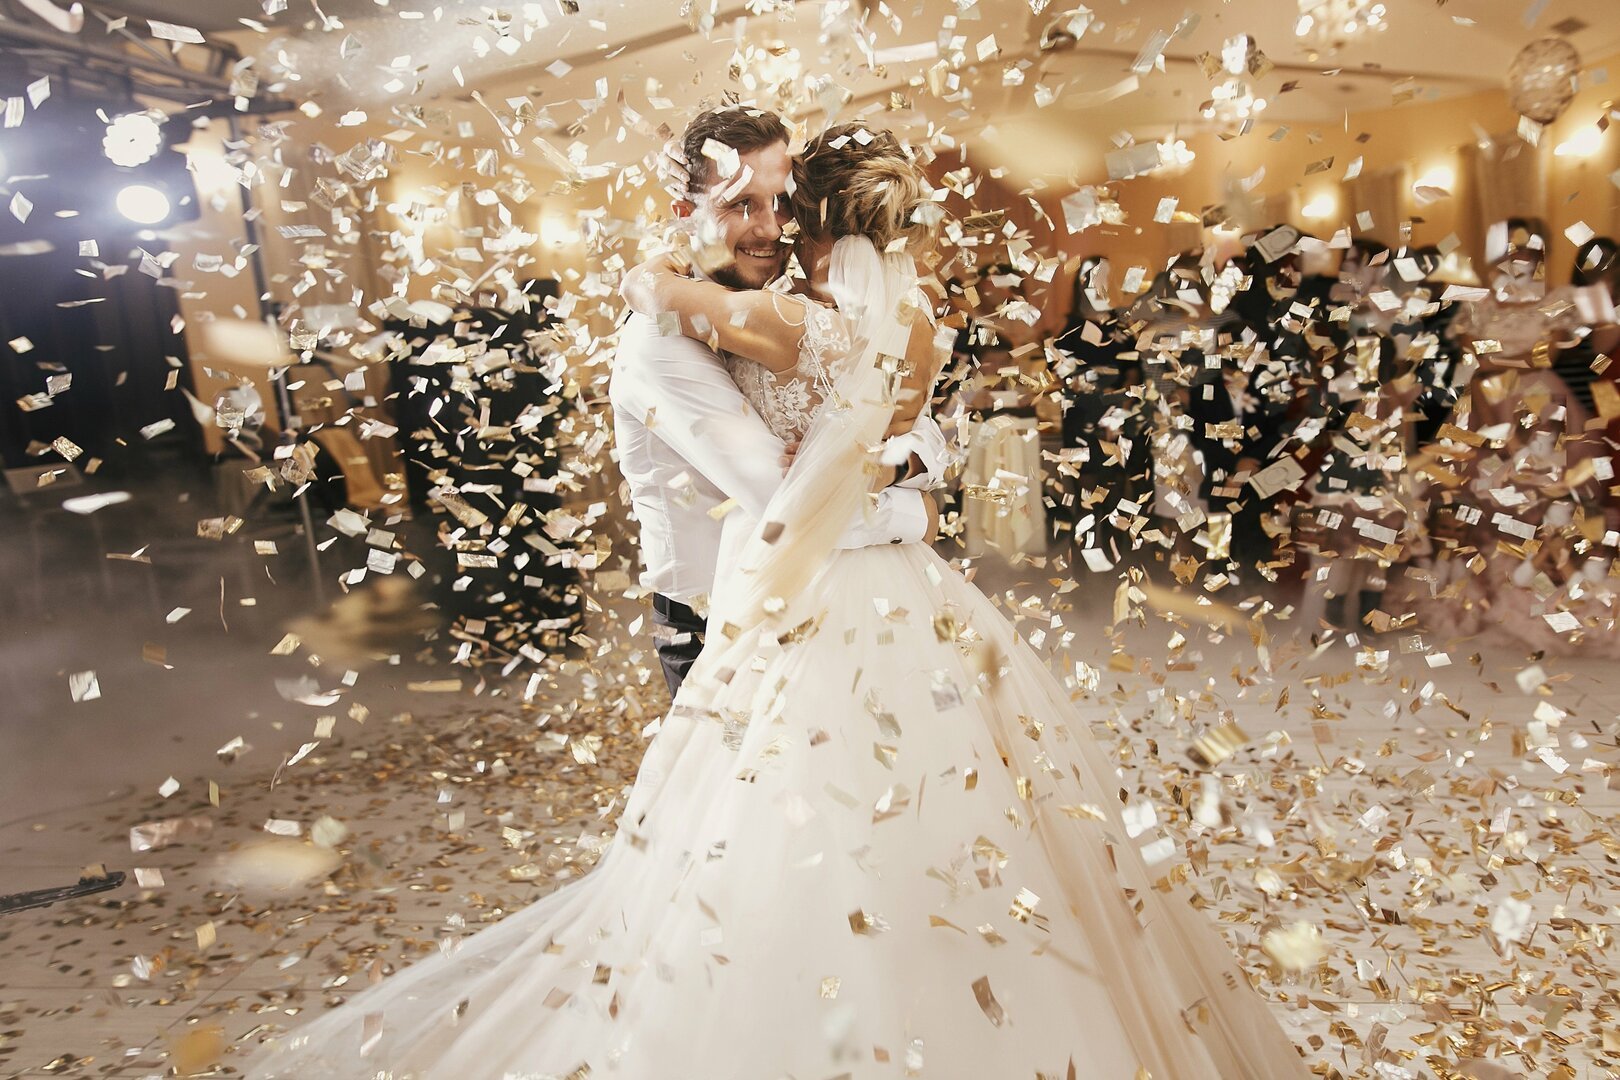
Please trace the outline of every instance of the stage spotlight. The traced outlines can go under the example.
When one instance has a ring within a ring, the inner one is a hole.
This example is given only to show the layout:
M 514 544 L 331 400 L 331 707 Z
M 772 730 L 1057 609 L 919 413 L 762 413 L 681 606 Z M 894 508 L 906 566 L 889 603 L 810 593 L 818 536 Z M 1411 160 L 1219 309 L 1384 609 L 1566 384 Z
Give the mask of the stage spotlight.
M 149 111 L 120 115 L 108 124 L 102 142 L 103 153 L 116 166 L 132 168 L 147 164 L 163 146 L 163 136 L 161 124 Z
M 145 225 L 155 225 L 163 221 L 169 216 L 172 206 L 169 198 L 162 190 L 147 184 L 131 184 L 119 191 L 115 201 L 116 208 L 126 218 L 135 223 Z

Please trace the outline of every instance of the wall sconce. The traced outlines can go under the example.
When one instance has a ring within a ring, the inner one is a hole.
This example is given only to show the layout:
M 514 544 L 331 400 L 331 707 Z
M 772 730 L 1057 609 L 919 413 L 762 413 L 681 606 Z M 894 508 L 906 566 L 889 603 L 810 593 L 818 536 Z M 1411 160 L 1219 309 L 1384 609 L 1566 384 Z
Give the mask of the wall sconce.
M 1594 125 L 1588 125 L 1577 129 L 1575 133 L 1557 145 L 1554 150 L 1555 157 L 1589 158 L 1596 155 L 1601 148 L 1603 133 Z
M 1415 202 L 1419 207 L 1450 197 L 1455 180 L 1454 170 L 1448 166 L 1439 165 L 1430 168 L 1413 182 L 1412 189 Z
M 1453 169 L 1447 166 L 1439 165 L 1429 169 L 1414 182 L 1414 188 L 1423 187 L 1435 188 L 1449 192 L 1455 181 L 1455 175 Z
M 1320 220 L 1333 217 L 1337 211 L 1337 200 L 1331 192 L 1320 192 L 1302 206 L 1300 212 L 1303 217 L 1314 220 Z
M 581 234 L 576 222 L 557 214 L 543 214 L 540 223 L 540 239 L 543 246 L 550 248 L 571 246 L 580 242 Z

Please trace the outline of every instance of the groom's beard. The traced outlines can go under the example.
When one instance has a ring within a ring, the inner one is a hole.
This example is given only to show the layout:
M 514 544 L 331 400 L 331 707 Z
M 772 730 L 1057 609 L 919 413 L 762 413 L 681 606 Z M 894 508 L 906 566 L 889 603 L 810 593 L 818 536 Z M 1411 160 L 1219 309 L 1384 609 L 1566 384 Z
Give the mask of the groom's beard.
M 733 261 L 705 271 L 710 280 L 727 288 L 735 291 L 760 289 L 785 273 L 786 261 L 785 255 L 772 270 L 756 280 L 754 276 L 744 273 L 737 263 Z
M 712 281 L 734 291 L 745 290 L 756 287 L 744 281 L 739 269 L 734 262 L 724 266 L 714 268 L 708 271 L 708 275 Z

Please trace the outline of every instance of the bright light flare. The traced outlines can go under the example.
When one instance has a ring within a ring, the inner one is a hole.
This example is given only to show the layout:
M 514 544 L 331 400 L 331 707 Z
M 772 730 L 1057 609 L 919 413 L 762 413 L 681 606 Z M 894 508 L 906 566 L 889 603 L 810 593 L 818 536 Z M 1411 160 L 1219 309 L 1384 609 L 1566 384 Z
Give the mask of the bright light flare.
M 1601 147 L 1603 134 L 1596 126 L 1588 125 L 1577 130 L 1573 135 L 1556 146 L 1554 152 L 1555 156 L 1564 157 L 1589 158 L 1596 155 Z
M 102 142 L 103 152 L 113 164 L 121 167 L 134 168 L 145 164 L 158 153 L 162 145 L 162 129 L 157 119 L 146 111 L 118 116 L 108 124 Z
M 120 190 L 116 197 L 115 204 L 119 213 L 132 222 L 143 225 L 156 225 L 168 217 L 172 208 L 170 200 L 164 192 L 148 184 L 131 184 Z
M 1316 196 L 1303 206 L 1300 212 L 1306 218 L 1317 220 L 1329 218 L 1335 214 L 1337 207 L 1336 201 L 1330 194 L 1324 193 Z

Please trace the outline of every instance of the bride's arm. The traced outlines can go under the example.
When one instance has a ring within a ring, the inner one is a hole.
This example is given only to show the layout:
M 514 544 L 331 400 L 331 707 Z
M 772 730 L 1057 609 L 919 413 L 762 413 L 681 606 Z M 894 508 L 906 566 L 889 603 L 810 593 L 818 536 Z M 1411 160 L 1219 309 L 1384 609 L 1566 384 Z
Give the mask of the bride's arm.
M 652 318 L 668 312 L 678 317 L 682 335 L 707 343 L 713 348 L 746 357 L 777 373 L 789 371 L 798 364 L 806 317 L 806 301 L 791 295 L 762 290 L 732 290 L 715 283 L 697 280 L 678 273 L 673 258 L 664 255 L 640 264 L 627 273 L 620 290 L 629 307 Z
M 936 328 L 928 318 L 914 314 L 908 340 L 906 357 L 896 395 L 896 407 L 886 434 L 891 437 L 910 432 L 932 398 L 935 384 L 949 351 L 941 354 Z

